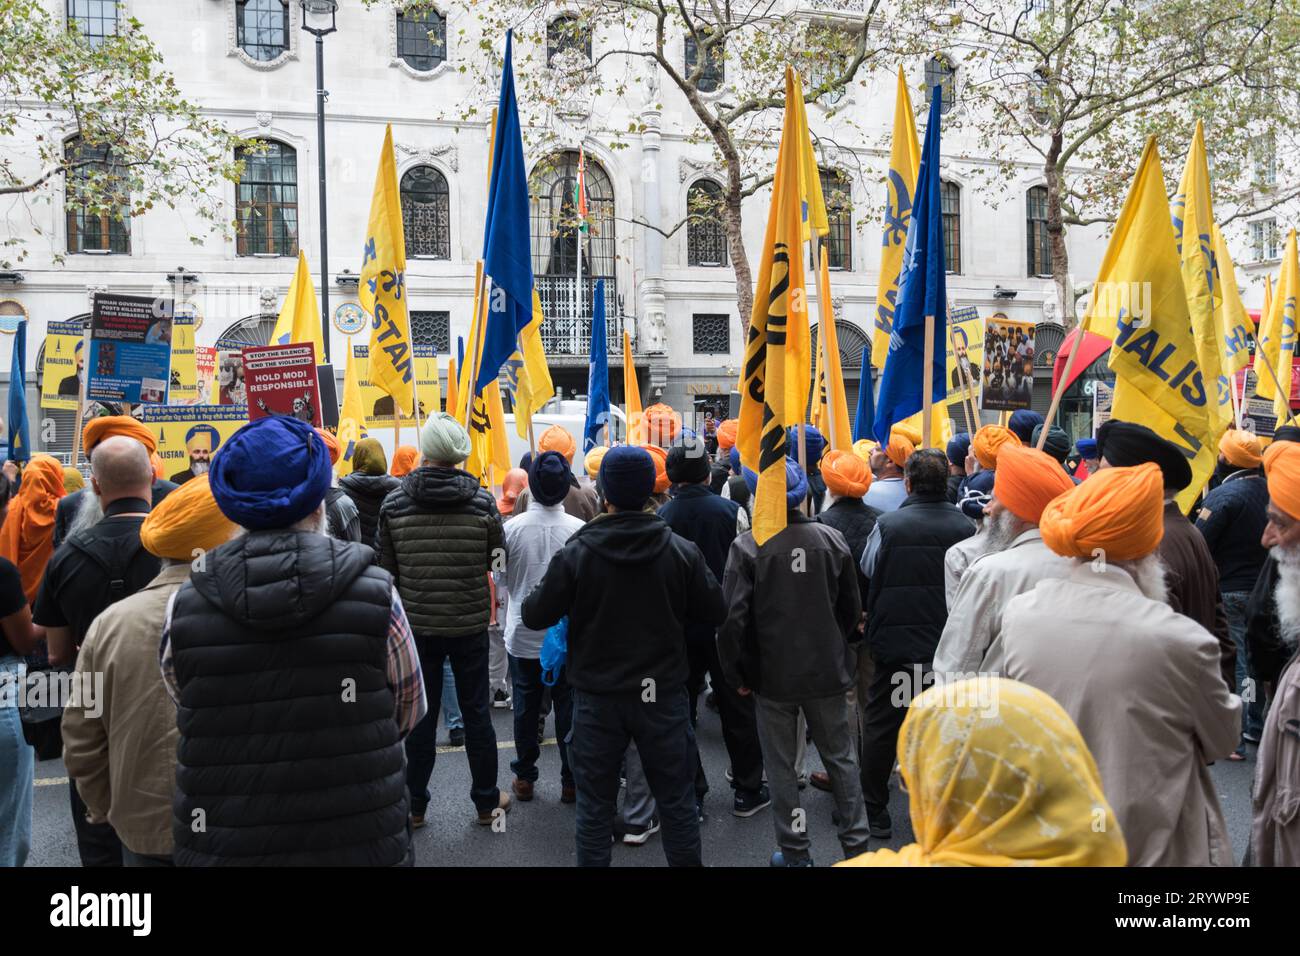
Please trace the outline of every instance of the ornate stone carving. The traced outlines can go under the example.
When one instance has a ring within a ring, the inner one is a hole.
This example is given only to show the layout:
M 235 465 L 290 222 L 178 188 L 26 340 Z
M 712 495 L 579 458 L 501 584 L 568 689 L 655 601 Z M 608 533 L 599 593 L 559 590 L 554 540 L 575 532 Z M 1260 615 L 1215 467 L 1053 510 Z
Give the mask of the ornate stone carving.
M 87 284 L 86 289 L 87 301 L 93 306 L 94 298 L 96 294 L 108 293 L 108 286 L 104 284 Z
M 706 161 L 697 160 L 681 156 L 678 161 L 679 173 L 679 182 L 684 183 L 688 179 L 700 173 L 707 173 L 714 177 L 723 178 L 723 173 L 720 167 L 712 160 Z
M 260 307 L 264 313 L 275 312 L 279 297 L 277 290 L 273 287 L 269 286 L 260 287 L 259 296 Z
M 441 160 L 454 172 L 458 171 L 458 150 L 456 146 L 450 143 L 436 144 L 425 147 L 414 146 L 403 143 L 398 143 L 393 146 L 396 152 L 420 162 L 432 164 L 437 160 Z
M 843 321 L 844 317 L 846 301 L 845 296 L 832 296 L 831 302 L 833 318 L 836 323 Z
M 273 116 L 272 112 L 260 111 L 255 114 L 255 117 L 258 127 L 263 130 L 269 130 L 272 124 Z

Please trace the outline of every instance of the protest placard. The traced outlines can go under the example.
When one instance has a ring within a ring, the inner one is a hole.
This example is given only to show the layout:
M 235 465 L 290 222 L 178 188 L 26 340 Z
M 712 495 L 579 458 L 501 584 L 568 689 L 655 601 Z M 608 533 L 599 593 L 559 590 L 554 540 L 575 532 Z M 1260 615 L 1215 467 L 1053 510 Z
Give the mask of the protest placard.
M 413 347 L 416 387 L 419 403 L 419 410 L 416 417 L 404 416 L 401 420 L 402 426 L 422 424 L 431 412 L 441 409 L 441 392 L 437 367 L 435 346 L 418 344 Z M 392 398 L 371 383 L 369 373 L 368 346 L 357 345 L 353 347 L 356 372 L 358 379 L 367 428 L 391 427 L 394 423 L 394 407 Z
M 1034 355 L 1034 323 L 1012 321 L 1002 313 L 996 313 L 987 320 L 984 343 L 980 409 L 996 411 L 1012 411 L 1032 408 L 1033 361 Z
M 217 405 L 247 405 L 242 352 L 235 350 L 220 350 L 217 355 L 217 372 L 218 392 Z
M 171 361 L 172 323 L 172 299 L 99 293 L 94 297 L 87 369 L 86 399 L 132 404 L 161 404 L 167 401 Z
M 84 330 L 78 323 L 62 322 L 50 322 L 47 327 L 43 364 L 43 372 L 40 404 L 42 408 L 75 411 L 77 407 L 83 379 L 85 360 L 85 343 Z
M 226 440 L 248 421 L 247 409 L 243 406 L 225 405 L 191 405 L 187 406 L 145 406 L 141 412 L 141 422 L 154 433 L 158 443 L 157 451 L 165 466 L 165 473 L 171 481 L 181 484 L 206 471 L 212 457 Z
M 192 309 L 181 309 L 173 316 L 172 327 L 170 385 L 168 403 L 181 405 L 196 404 L 200 398 L 199 393 L 195 344 L 195 334 L 198 321 Z
M 316 427 L 322 427 L 319 383 L 317 378 L 314 346 L 310 343 L 292 343 L 284 345 L 246 348 L 242 351 L 244 378 L 250 420 L 277 415 L 291 416 Z
M 198 397 L 197 404 L 218 404 L 215 395 L 215 382 L 217 351 L 214 347 L 200 346 L 195 346 L 195 358 L 197 389 Z
M 961 400 L 964 395 L 962 367 L 971 386 L 977 390 L 981 380 L 984 339 L 983 322 L 974 306 L 953 309 L 948 313 L 951 333 L 947 354 L 948 392 L 946 397 L 948 401 Z

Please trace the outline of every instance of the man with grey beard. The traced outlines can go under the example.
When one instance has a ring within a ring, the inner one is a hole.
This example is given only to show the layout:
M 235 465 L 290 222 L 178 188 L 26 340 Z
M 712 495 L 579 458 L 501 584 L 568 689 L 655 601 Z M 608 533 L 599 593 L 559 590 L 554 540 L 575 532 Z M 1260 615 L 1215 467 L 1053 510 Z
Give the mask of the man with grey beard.
M 1295 811 L 1300 797 L 1300 670 L 1295 653 L 1300 628 L 1300 444 L 1280 440 L 1265 450 L 1264 463 L 1270 499 L 1267 512 L 1268 520 L 1261 542 L 1277 562 L 1278 578 L 1275 595 L 1280 635 L 1293 654 L 1278 679 L 1257 753 L 1257 767 L 1254 788 L 1250 862 L 1262 866 L 1300 866 L 1300 815 Z
M 1073 562 L 1052 552 L 1043 541 L 1038 525 L 1043 510 L 1051 500 L 1074 487 L 1074 483 L 1054 459 L 1041 451 L 1025 447 L 1006 447 L 1000 452 L 992 497 L 985 509 L 986 550 L 965 571 L 952 602 L 933 665 L 938 683 L 977 671 L 997 672 L 999 650 L 996 641 L 1001 630 L 1003 609 L 1010 599 L 1033 588 L 1039 580 L 1066 576 Z

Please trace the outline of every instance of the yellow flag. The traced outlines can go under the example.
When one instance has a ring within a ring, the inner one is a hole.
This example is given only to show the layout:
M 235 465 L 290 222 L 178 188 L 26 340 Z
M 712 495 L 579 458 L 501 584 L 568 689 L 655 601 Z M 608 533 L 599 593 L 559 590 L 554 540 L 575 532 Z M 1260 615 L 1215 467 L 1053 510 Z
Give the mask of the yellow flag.
M 827 442 L 827 447 L 851 452 L 853 444 L 851 427 L 843 378 L 841 361 L 831 302 L 829 267 L 824 256 L 820 262 L 818 295 L 819 303 L 819 346 L 817 350 L 817 360 L 819 371 L 817 378 L 817 401 L 815 407 L 819 413 L 813 423 L 821 431 Z M 871 387 L 868 379 L 864 387 Z
M 872 365 L 883 370 L 893 326 L 894 312 L 899 292 L 898 284 L 919 171 L 920 151 L 909 93 L 900 67 L 898 72 L 892 146 L 888 172 L 887 199 L 884 215 L 881 262 L 876 301 L 876 317 L 872 340 Z
M 507 368 L 515 380 L 514 386 L 516 431 L 520 438 L 527 438 L 532 416 L 554 397 L 554 387 L 546 360 L 541 337 L 541 329 L 544 318 L 539 294 L 533 289 L 532 319 L 519 334 L 519 348 L 507 362 Z
M 481 486 L 488 487 L 494 483 L 499 483 L 511 466 L 509 447 L 504 424 L 504 414 L 499 382 L 494 380 L 475 396 L 467 430 L 470 438 L 471 453 L 464 466 L 465 470 L 479 479 Z
M 337 432 L 338 439 L 343 449 L 335 471 L 341 477 L 353 471 L 353 456 L 357 442 L 367 436 L 359 379 L 357 374 L 353 348 L 349 340 L 346 359 L 344 388 Z
M 1179 447 L 1192 465 L 1193 483 L 1179 495 L 1180 507 L 1188 508 L 1211 475 L 1217 459 L 1217 440 L 1221 430 L 1217 410 L 1215 380 L 1204 378 L 1193 332 L 1158 150 L 1153 136 L 1148 141 L 1106 251 L 1085 322 L 1086 329 L 1112 340 L 1108 365 L 1116 375 L 1112 417 L 1144 424 Z
M 1221 370 L 1230 377 L 1247 365 L 1250 358 L 1248 339 L 1252 324 L 1241 297 L 1230 252 L 1217 224 L 1213 226 L 1214 255 L 1218 286 L 1222 289 L 1222 297 L 1218 307 L 1217 322 L 1221 345 Z
M 322 336 L 321 315 L 305 254 L 301 249 L 294 276 L 284 301 L 270 340 L 270 345 L 313 343 L 317 364 L 324 364 L 324 350 Z
M 447 413 L 457 417 L 459 408 L 458 395 L 458 385 L 456 363 L 454 356 L 449 358 L 448 371 L 447 397 L 445 409 Z
M 789 107 L 795 111 L 797 127 L 803 131 L 799 141 L 799 176 L 802 217 L 801 238 L 807 242 L 814 236 L 825 236 L 829 231 L 828 217 L 821 185 L 820 171 L 816 161 L 808 126 L 801 80 L 797 72 L 792 71 L 794 78 L 794 98 L 788 101 Z
M 1261 317 L 1260 348 L 1264 349 L 1277 377 L 1280 391 L 1273 386 L 1273 379 L 1267 368 L 1257 367 L 1257 395 L 1274 399 L 1274 411 L 1279 426 L 1291 418 L 1290 401 L 1293 359 L 1297 342 L 1297 300 L 1300 295 L 1300 261 L 1297 257 L 1297 230 L 1291 229 L 1288 234 L 1284 248 L 1281 270 L 1268 314 Z
M 1217 317 L 1222 301 L 1222 294 L 1214 264 L 1212 202 L 1202 123 L 1198 120 L 1188 153 L 1178 192 L 1172 204 L 1171 215 L 1180 256 L 1181 268 L 1198 360 L 1220 426 L 1214 444 L 1232 422 L 1232 408 L 1227 378 L 1222 372 L 1222 346 Z
M 798 158 L 801 142 L 796 110 L 786 110 L 739 389 L 742 397 L 737 440 L 741 459 L 750 467 L 757 465 L 758 485 L 754 504 L 753 533 L 760 545 L 785 528 L 787 521 L 786 486 L 787 428 L 802 421 L 806 402 L 808 364 L 807 343 L 808 325 L 801 236 L 802 220 Z M 797 383 L 788 388 L 789 355 L 795 328 L 802 325 L 805 347 L 802 355 L 805 398 L 799 402 Z M 794 71 L 786 69 L 786 103 L 794 102 Z
M 405 282 L 406 267 L 403 226 L 390 124 L 386 129 L 378 165 L 359 279 L 360 306 L 373 317 L 369 348 L 369 379 L 373 385 L 392 397 L 396 409 L 403 415 L 411 415 L 415 407 L 415 381 Z
M 629 333 L 624 329 L 623 338 L 625 411 L 627 419 L 629 443 L 636 444 L 645 443 L 646 437 L 643 420 L 644 413 L 638 379 L 633 359 Z
M 788 110 L 787 125 L 791 131 L 794 154 L 791 158 L 797 163 L 793 184 L 797 186 L 801 241 L 809 239 L 810 233 L 820 235 L 827 231 L 826 214 L 805 111 L 799 76 L 792 67 L 786 66 L 786 102 L 793 105 L 793 110 Z M 786 366 L 784 382 L 786 408 L 797 413 L 801 422 L 808 406 L 811 387 L 811 359 L 810 328 L 802 265 L 803 245 L 791 246 L 791 259 L 800 258 L 798 286 L 791 286 L 792 303 L 799 307 L 789 309 L 784 350 Z

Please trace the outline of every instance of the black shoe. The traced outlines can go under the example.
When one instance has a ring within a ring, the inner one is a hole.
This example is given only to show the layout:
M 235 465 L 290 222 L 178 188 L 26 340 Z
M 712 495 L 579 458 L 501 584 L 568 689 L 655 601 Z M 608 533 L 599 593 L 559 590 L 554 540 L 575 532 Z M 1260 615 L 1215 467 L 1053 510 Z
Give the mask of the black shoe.
M 454 728 L 449 730 L 449 740 L 452 747 L 461 747 L 465 745 L 465 732 L 463 728 Z
M 653 817 L 649 824 L 644 826 L 637 826 L 628 824 L 620 818 L 615 818 L 614 833 L 625 845 L 644 845 L 653 834 L 659 832 L 661 825 L 658 817 Z
M 809 867 L 813 867 L 813 862 L 810 856 L 798 861 L 787 861 L 782 851 L 775 851 L 770 859 L 770 866 L 774 868 Z
M 758 791 L 752 791 L 736 790 L 734 795 L 733 808 L 733 815 L 744 818 L 754 815 L 771 804 L 770 792 L 768 786 L 762 786 Z
M 875 815 L 868 814 L 869 833 L 872 838 L 881 839 L 890 839 L 892 835 L 892 820 L 888 811 L 884 810 Z

